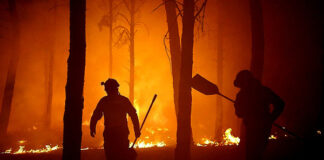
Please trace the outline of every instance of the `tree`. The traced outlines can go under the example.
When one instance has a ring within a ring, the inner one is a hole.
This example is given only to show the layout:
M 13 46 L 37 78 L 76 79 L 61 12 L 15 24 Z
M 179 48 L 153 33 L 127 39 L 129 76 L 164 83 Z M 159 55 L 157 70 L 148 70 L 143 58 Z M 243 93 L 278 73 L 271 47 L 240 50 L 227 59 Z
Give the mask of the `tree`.
M 192 71 L 193 59 L 194 26 L 195 20 L 194 10 L 195 4 L 194 0 L 184 0 L 183 5 L 183 17 L 182 21 L 183 27 L 181 42 L 181 65 L 180 69 L 179 90 L 179 106 L 177 120 L 177 144 L 175 152 L 175 159 L 190 159 L 190 148 L 192 141 L 191 116 L 191 101 L 192 103 L 191 86 Z
M 120 30 L 120 39 L 125 35 L 127 40 L 129 41 L 130 61 L 130 68 L 129 95 L 129 99 L 131 103 L 134 103 L 134 96 L 135 76 L 135 32 L 136 22 L 135 17 L 144 2 L 140 3 L 137 3 L 140 1 L 136 0 L 123 0 L 123 2 L 126 7 L 126 9 L 129 14 L 129 18 L 126 18 L 128 17 L 121 13 L 118 14 L 127 22 L 127 27 L 120 25 L 115 28 L 115 30 Z M 123 41 L 122 40 L 118 40 L 121 41 Z
M 252 51 L 251 64 L 250 68 L 255 77 L 261 81 L 262 79 L 263 68 L 264 60 L 264 34 L 263 17 L 262 8 L 260 0 L 250 0 L 250 10 L 251 22 L 252 42 Z
M 2 106 L 0 116 L 0 135 L 6 135 L 9 122 L 9 119 L 11 110 L 15 84 L 16 78 L 16 73 L 19 59 L 20 51 L 19 47 L 20 33 L 20 26 L 19 19 L 16 6 L 16 1 L 14 0 L 8 0 L 9 10 L 11 18 L 12 26 L 12 47 L 11 51 L 12 51 L 9 63 L 4 93 L 2 101 Z
M 82 133 L 82 120 L 83 100 L 84 75 L 85 67 L 85 49 L 86 45 L 85 32 L 86 1 L 86 0 L 70 0 L 70 52 L 68 60 L 67 82 L 66 85 L 66 96 L 64 118 L 63 146 L 63 160 L 80 159 L 80 153 Z
M 108 46 L 109 54 L 109 69 L 108 76 L 111 77 L 113 76 L 113 41 L 113 33 L 115 20 L 116 14 L 115 12 L 117 5 L 114 5 L 113 0 L 108 0 L 108 13 L 102 17 L 102 18 L 98 25 L 99 25 L 99 29 L 101 30 L 102 26 L 107 26 L 109 30 L 109 42 Z
M 221 18 L 222 18 L 220 8 L 222 7 L 218 7 L 217 24 L 217 67 L 217 75 L 218 87 L 221 88 L 223 87 L 223 24 Z M 223 122 L 223 110 L 222 97 L 218 96 L 217 95 L 216 108 L 217 108 L 216 113 L 215 135 L 216 140 L 217 139 L 221 139 L 222 138 L 223 128 L 222 124 Z
M 252 41 L 252 48 L 250 70 L 257 79 L 262 80 L 263 69 L 264 59 L 264 34 L 263 19 L 262 8 L 260 0 L 249 0 L 250 6 L 251 25 Z M 243 155 L 244 153 L 246 140 L 245 137 L 245 127 L 242 122 L 241 124 L 241 128 L 240 135 L 241 140 L 240 145 Z
M 54 0 L 54 7 L 50 9 L 53 9 L 53 14 L 54 16 L 53 20 L 52 25 L 54 28 L 53 30 L 48 32 L 49 37 L 48 37 L 47 41 L 49 41 L 48 45 L 49 49 L 47 60 L 45 63 L 45 70 L 46 68 L 45 75 L 45 83 L 47 83 L 45 88 L 46 90 L 47 95 L 46 102 L 46 107 L 44 115 L 44 121 L 45 119 L 44 126 L 46 129 L 50 128 L 51 122 L 51 112 L 52 108 L 53 90 L 53 80 L 54 60 L 54 52 L 55 44 L 56 36 L 55 38 L 56 32 L 56 22 L 57 6 L 57 2 L 58 1 Z
M 180 58 L 181 50 L 179 33 L 177 17 L 178 17 L 176 11 L 177 5 L 175 0 L 164 0 L 165 7 L 167 19 L 168 29 L 168 34 L 165 34 L 165 39 L 167 35 L 169 35 L 169 42 L 171 58 L 172 70 L 173 85 L 174 99 L 175 111 L 176 109 L 176 114 L 178 114 L 178 99 L 180 71 Z
M 172 0 L 163 0 L 166 10 L 168 27 L 170 47 L 172 66 L 173 84 L 174 90 L 174 101 L 176 109 L 177 115 L 177 144 L 175 152 L 175 159 L 190 159 L 190 148 L 193 143 L 191 124 L 191 104 L 192 100 L 191 89 L 192 69 L 193 61 L 193 47 L 194 37 L 195 21 L 197 20 L 203 23 L 203 16 L 199 17 L 200 13 L 205 10 L 207 0 L 203 1 L 202 6 L 196 7 L 197 1 L 191 0 L 184 0 L 183 5 L 183 12 L 177 5 L 178 1 Z M 181 15 L 182 17 L 182 37 L 180 42 L 177 20 L 178 15 Z M 178 9 L 179 14 L 176 16 L 176 9 Z M 195 15 L 195 8 L 199 8 L 198 9 Z

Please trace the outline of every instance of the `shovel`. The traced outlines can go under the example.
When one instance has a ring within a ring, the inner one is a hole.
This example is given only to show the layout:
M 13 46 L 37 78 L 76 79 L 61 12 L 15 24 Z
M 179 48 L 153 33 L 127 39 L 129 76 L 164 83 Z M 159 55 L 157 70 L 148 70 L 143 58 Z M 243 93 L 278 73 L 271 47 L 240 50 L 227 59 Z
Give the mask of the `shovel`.
M 236 102 L 232 99 L 226 96 L 219 92 L 217 85 L 209 81 L 200 75 L 198 74 L 196 74 L 192 79 L 191 83 L 192 87 L 193 88 L 198 91 L 206 95 L 215 95 L 215 94 L 219 95 L 232 102 L 234 103 Z M 292 132 L 288 130 L 284 127 L 276 123 L 273 123 L 273 127 L 274 126 L 293 136 L 297 138 L 301 138 L 299 136 Z

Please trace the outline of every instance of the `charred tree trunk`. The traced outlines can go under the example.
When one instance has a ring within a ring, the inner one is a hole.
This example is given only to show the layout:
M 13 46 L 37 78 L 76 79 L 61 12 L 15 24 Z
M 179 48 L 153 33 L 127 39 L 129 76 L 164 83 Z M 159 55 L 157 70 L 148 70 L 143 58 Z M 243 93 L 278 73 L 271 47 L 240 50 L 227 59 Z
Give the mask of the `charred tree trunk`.
M 263 67 L 264 61 L 264 32 L 263 19 L 262 6 L 260 0 L 250 0 L 250 8 L 251 22 L 252 42 L 252 48 L 251 67 L 251 71 L 257 79 L 262 80 Z
M 190 149 L 192 142 L 191 116 L 191 101 L 192 103 L 191 86 L 192 72 L 193 60 L 194 24 L 195 23 L 194 8 L 195 3 L 194 0 L 184 0 L 183 7 L 183 17 L 182 21 L 183 25 L 183 29 L 181 41 L 181 64 L 179 86 L 179 107 L 177 119 L 177 144 L 175 152 L 175 159 L 183 159 L 190 160 Z
M 174 99 L 176 114 L 178 114 L 178 110 L 179 106 L 178 105 L 179 87 L 180 67 L 181 62 L 180 59 L 181 50 L 179 33 L 178 26 L 176 10 L 176 1 L 174 0 L 164 0 L 168 26 L 169 38 L 169 43 L 171 56 L 172 70 L 173 83 Z
M 132 104 L 134 103 L 134 97 L 135 73 L 135 50 L 134 52 L 135 44 L 135 8 L 135 0 L 130 0 L 130 47 L 129 45 L 130 53 L 130 78 L 129 95 L 129 99 Z
M 82 133 L 82 129 L 81 124 L 82 124 L 83 96 L 84 77 L 85 65 L 85 51 L 86 46 L 85 31 L 86 2 L 87 0 L 70 0 L 70 54 L 68 60 L 68 68 L 66 88 L 66 99 L 65 103 L 63 143 L 63 159 L 66 160 L 76 159 L 80 159 L 80 153 Z
M 263 19 L 262 8 L 260 0 L 251 0 L 249 1 L 250 5 L 251 27 L 252 39 L 252 49 L 251 64 L 250 69 L 254 76 L 261 81 L 262 79 L 263 70 L 264 58 L 264 34 Z M 245 157 L 245 146 L 246 142 L 245 133 L 245 127 L 242 122 L 241 125 L 240 136 L 241 140 L 239 146 L 239 147 L 241 151 L 242 157 Z
M 221 20 L 220 21 L 221 16 L 218 15 L 217 34 L 217 76 L 218 86 L 221 90 L 223 86 L 223 28 Z M 223 121 L 223 110 L 222 97 L 218 96 L 217 95 L 216 106 L 217 104 L 216 116 L 215 137 L 217 140 L 222 139 L 223 129 L 222 125 Z
M 109 22 L 111 22 L 107 24 L 110 26 L 108 26 L 109 30 L 109 77 L 111 77 L 112 79 L 113 73 L 113 53 L 112 49 L 113 45 L 113 0 L 109 0 L 108 4 L 109 12 Z
M 12 33 L 13 33 L 11 38 L 13 39 L 12 44 L 12 51 L 9 63 L 4 93 L 2 101 L 2 104 L 0 116 L 0 135 L 3 136 L 7 134 L 7 129 L 8 127 L 12 101 L 13 97 L 15 82 L 16 78 L 16 74 L 19 58 L 20 52 L 19 45 L 20 35 L 19 24 L 19 20 L 16 7 L 16 1 L 14 0 L 8 0 L 9 7 L 9 11 L 11 16 L 12 24 Z

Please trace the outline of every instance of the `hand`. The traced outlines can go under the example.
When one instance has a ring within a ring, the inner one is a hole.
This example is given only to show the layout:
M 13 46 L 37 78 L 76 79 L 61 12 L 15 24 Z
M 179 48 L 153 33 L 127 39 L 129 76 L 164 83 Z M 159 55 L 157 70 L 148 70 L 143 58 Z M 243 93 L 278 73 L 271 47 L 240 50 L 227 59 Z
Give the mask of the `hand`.
M 138 132 L 135 132 L 135 137 L 138 138 L 141 136 L 141 132 L 140 131 L 136 131 Z
M 90 130 L 90 135 L 93 137 L 95 137 L 96 133 L 96 131 L 94 130 Z

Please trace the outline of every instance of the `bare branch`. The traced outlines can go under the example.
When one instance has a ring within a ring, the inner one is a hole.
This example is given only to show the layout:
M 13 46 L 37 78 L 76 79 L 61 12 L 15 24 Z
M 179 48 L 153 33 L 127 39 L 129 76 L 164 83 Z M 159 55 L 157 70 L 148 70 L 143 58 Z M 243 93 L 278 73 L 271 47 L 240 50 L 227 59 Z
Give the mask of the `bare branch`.
M 196 19 L 197 15 L 198 17 L 201 12 L 202 11 L 205 9 L 207 2 L 207 0 L 205 0 L 200 8 L 194 17 L 195 17 Z
M 164 1 L 157 6 L 157 7 L 152 10 L 152 12 L 154 12 L 162 6 L 166 4 L 167 1 L 170 1 L 168 0 L 164 0 Z
M 176 2 L 176 7 L 179 13 L 178 14 L 182 17 L 183 17 L 182 12 L 182 11 L 179 7 L 177 3 Z
M 117 16 L 115 17 L 120 16 L 130 25 L 130 20 L 122 13 L 119 12 L 115 15 Z

